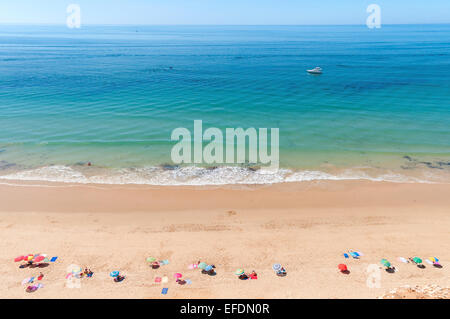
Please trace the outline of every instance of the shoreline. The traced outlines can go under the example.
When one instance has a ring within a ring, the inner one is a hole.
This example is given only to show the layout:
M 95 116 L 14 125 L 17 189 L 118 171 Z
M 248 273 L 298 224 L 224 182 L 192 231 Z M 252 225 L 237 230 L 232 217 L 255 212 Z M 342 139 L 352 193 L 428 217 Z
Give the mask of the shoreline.
M 450 212 L 449 184 L 408 184 L 360 181 L 316 181 L 272 185 L 211 187 L 124 185 L 58 185 L 51 183 L 46 187 L 20 183 L 15 186 L 0 185 L 0 227 L 2 235 L 0 263 L 6 271 L 0 287 L 0 297 L 5 298 L 299 298 L 375 298 L 398 286 L 435 284 L 450 287 L 450 248 L 449 244 Z M 59 257 L 58 261 L 43 270 L 45 288 L 28 295 L 19 282 L 35 273 L 35 269 L 19 269 L 13 258 L 30 252 L 45 253 Z M 370 264 L 378 264 L 381 258 L 389 259 L 399 270 L 396 274 L 381 273 L 381 288 L 368 288 L 366 268 Z M 90 267 L 95 273 L 92 279 L 83 279 L 81 289 L 65 289 L 66 268 L 71 264 Z M 397 261 L 398 256 L 409 257 L 413 255 L 423 257 L 438 256 L 444 266 L 441 270 L 428 265 L 423 269 Z M 209 277 L 186 266 L 199 260 L 217 265 L 217 276 Z M 258 280 L 247 282 L 239 281 L 233 273 L 238 268 L 258 272 Z M 145 260 L 148 256 L 170 260 L 170 264 L 157 270 L 151 270 Z M 156 275 L 169 277 L 169 295 L 161 296 L 161 286 L 153 282 Z M 274 275 L 270 265 L 278 262 L 287 268 L 288 276 L 282 279 Z M 123 283 L 114 283 L 108 274 L 116 268 L 128 276 Z M 184 278 L 193 280 L 191 285 L 178 286 L 172 278 L 174 272 L 182 272 Z M 361 260 L 344 259 L 342 254 L 349 249 L 364 252 Z M 340 274 L 337 269 L 338 263 L 346 263 L 351 271 L 349 275 Z
M 30 168 L 7 168 L 15 163 L 0 161 L 0 184 L 33 182 L 92 185 L 131 185 L 166 186 L 217 186 L 240 185 L 267 185 L 287 183 L 296 183 L 320 181 L 362 181 L 435 184 L 450 183 L 450 162 L 442 160 L 422 161 L 404 155 L 405 162 L 394 166 L 380 166 L 375 163 L 352 166 L 336 166 L 328 163 L 313 167 L 281 167 L 275 170 L 264 166 L 215 166 L 179 165 L 162 164 L 155 166 L 113 168 L 93 165 L 89 162 L 72 165 L 53 165 Z

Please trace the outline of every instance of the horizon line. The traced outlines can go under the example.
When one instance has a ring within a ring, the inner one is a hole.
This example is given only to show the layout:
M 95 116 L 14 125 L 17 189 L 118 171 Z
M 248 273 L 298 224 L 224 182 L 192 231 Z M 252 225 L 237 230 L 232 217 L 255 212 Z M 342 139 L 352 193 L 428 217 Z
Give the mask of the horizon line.
M 82 24 L 81 27 L 86 26 L 105 26 L 107 27 L 112 26 L 116 27 L 117 26 L 143 27 L 148 26 L 366 26 L 366 23 L 349 23 L 347 24 Z M 66 26 L 66 23 L 30 23 L 14 22 L 8 23 L 0 22 L 0 25 L 21 26 Z M 438 22 L 434 23 L 383 23 L 382 26 L 407 25 L 450 25 L 450 22 Z

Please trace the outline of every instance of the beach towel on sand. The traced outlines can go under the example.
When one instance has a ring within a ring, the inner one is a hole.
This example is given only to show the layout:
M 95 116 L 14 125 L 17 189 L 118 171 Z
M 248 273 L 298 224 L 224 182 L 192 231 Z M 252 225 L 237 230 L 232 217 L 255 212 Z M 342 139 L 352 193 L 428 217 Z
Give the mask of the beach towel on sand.
M 169 277 L 166 276 L 162 277 L 161 283 L 162 282 L 163 283 L 167 283 L 168 282 L 168 278 Z
M 50 260 L 50 262 L 55 262 L 56 261 L 58 257 L 56 256 L 57 257 L 52 257 Z
M 161 294 L 166 295 L 168 292 L 168 288 L 163 288 L 161 292 Z
M 162 279 L 161 277 L 155 277 L 155 283 L 160 283 Z

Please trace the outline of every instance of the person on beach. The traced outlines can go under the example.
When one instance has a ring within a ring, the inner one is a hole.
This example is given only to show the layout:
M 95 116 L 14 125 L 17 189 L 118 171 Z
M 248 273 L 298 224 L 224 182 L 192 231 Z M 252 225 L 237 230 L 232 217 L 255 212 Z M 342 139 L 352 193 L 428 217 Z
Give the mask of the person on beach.
M 287 273 L 285 269 L 284 268 L 283 266 L 279 271 L 277 271 L 276 275 L 279 276 L 284 277 L 282 276 L 286 276 Z
M 84 271 L 84 274 L 87 275 L 85 276 L 89 278 L 92 277 L 93 273 L 91 270 L 86 267 Z

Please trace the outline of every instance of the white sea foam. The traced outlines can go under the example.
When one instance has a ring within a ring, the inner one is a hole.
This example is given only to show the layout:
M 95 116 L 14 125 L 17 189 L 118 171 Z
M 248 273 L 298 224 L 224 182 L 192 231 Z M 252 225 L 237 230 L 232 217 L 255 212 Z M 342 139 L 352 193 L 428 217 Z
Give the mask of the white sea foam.
M 251 169 L 243 167 L 233 167 L 229 166 L 213 168 L 207 168 L 190 166 L 165 169 L 160 167 L 113 169 L 97 171 L 93 168 L 77 168 L 59 165 L 20 171 L 1 176 L 0 179 L 7 180 L 38 181 L 90 184 L 136 184 L 168 186 L 173 185 L 190 185 L 194 186 L 209 185 L 256 184 L 269 184 L 289 182 L 297 182 L 321 180 L 362 180 L 417 183 L 426 183 L 435 182 L 431 179 L 421 179 L 416 177 L 403 175 L 392 172 L 386 172 L 373 176 L 360 169 L 347 169 L 336 173 L 332 173 L 315 170 L 303 170 L 295 171 L 288 169 L 281 169 L 274 171 L 266 169 Z

